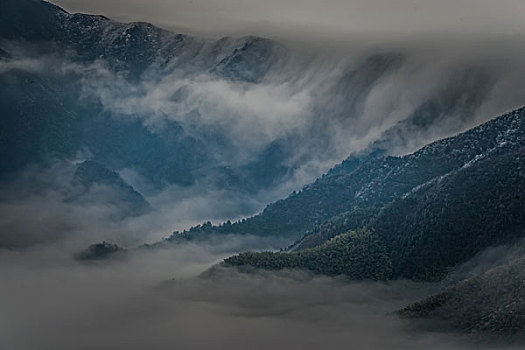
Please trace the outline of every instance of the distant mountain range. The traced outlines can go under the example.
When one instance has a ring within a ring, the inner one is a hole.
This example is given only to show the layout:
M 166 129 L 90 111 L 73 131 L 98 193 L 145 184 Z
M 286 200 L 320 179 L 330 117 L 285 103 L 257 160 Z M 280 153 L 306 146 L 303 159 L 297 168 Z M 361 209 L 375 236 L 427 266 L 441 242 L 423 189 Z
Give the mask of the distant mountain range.
M 59 75 L 51 69 L 31 70 L 17 65 L 0 73 L 0 107 L 3 117 L 1 128 L 0 174 L 5 176 L 24 168 L 28 164 L 45 161 L 50 157 L 73 158 L 79 152 L 88 152 L 94 160 L 113 170 L 133 168 L 159 187 L 167 184 L 190 185 L 197 179 L 207 178 L 223 186 L 228 185 L 250 191 L 272 185 L 277 178 L 286 174 L 287 170 L 280 162 L 283 154 L 278 145 L 270 146 L 257 157 L 235 170 L 223 162 L 217 153 L 227 146 L 222 135 L 204 130 L 200 136 L 190 135 L 178 122 L 171 122 L 166 128 L 154 130 L 143 124 L 139 115 L 131 117 L 119 116 L 103 107 L 100 100 L 84 97 L 82 89 L 83 79 L 92 72 L 67 72 Z M 39 0 L 11 0 L 0 3 L 0 38 L 3 47 L 2 56 L 7 64 L 26 59 L 43 60 L 51 54 L 54 60 L 63 60 L 59 65 L 60 69 L 72 63 L 87 65 L 102 61 L 112 74 L 122 74 L 128 82 L 136 82 L 145 71 L 166 75 L 174 69 L 183 70 L 185 75 L 208 72 L 230 79 L 257 82 L 276 60 L 281 49 L 278 44 L 262 38 L 249 37 L 236 39 L 228 38 L 213 42 L 171 33 L 145 23 L 122 24 L 101 16 L 70 14 L 55 5 Z M 32 51 L 20 58 L 17 54 L 20 47 Z
M 208 40 L 170 32 L 146 23 L 120 23 L 102 16 L 69 13 L 57 6 L 40 0 L 4 0 L 0 5 L 0 109 L 3 115 L 0 130 L 0 178 L 6 179 L 30 164 L 47 162 L 52 158 L 75 159 L 80 152 L 114 172 L 131 168 L 159 189 L 168 185 L 191 186 L 196 184 L 207 188 L 255 193 L 276 189 L 301 172 L 303 167 L 333 158 L 334 163 L 355 150 L 336 147 L 335 130 L 352 132 L 353 122 L 363 113 L 374 86 L 400 70 L 406 62 L 405 55 L 396 53 L 380 53 L 352 59 L 338 68 L 339 74 L 328 81 L 315 56 L 294 51 L 274 41 L 254 36 Z M 202 81 L 231 86 L 240 93 L 286 86 L 299 95 L 306 73 L 324 77 L 306 90 L 314 103 L 305 107 L 313 117 L 305 126 L 284 131 L 282 135 L 259 141 L 252 150 L 236 138 L 245 137 L 241 128 L 235 135 L 226 135 L 237 123 L 230 120 L 237 110 L 222 110 L 212 103 L 208 112 L 186 105 Z M 459 66 L 434 94 L 422 100 L 416 109 L 375 139 L 355 160 L 372 158 L 420 145 L 422 141 L 436 136 L 428 134 L 433 126 L 453 125 L 449 133 L 470 124 L 476 110 L 488 95 L 496 78 L 491 70 L 475 66 Z M 174 109 L 161 110 L 161 122 L 152 113 L 130 106 L 132 98 L 142 98 L 167 77 L 173 77 L 173 84 L 184 84 L 163 101 Z M 313 214 L 319 224 L 332 215 L 335 209 Z M 304 228 L 293 225 L 290 235 L 301 234 Z

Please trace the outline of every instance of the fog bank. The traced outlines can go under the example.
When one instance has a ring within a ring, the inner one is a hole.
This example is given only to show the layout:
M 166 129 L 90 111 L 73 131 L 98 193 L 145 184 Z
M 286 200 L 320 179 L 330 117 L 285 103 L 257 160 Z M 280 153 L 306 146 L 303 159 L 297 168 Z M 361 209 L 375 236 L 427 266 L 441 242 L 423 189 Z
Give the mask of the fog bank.
M 172 249 L 137 253 L 122 260 L 85 265 L 72 261 L 69 255 L 54 248 L 38 248 L 23 253 L 0 251 L 0 271 L 3 280 L 0 286 L 0 305 L 3 311 L 0 320 L 0 347 L 8 349 L 113 349 L 117 348 L 138 349 L 150 348 L 159 349 L 225 349 L 229 348 L 276 349 L 346 349 L 350 347 L 377 349 L 467 349 L 460 339 L 448 335 L 416 332 L 408 325 L 387 314 L 429 293 L 435 287 L 402 281 L 387 283 L 370 282 L 356 283 L 342 279 L 317 276 L 304 272 L 261 273 L 249 275 L 230 270 L 219 269 L 212 277 L 200 278 L 196 276 L 229 253 L 215 253 L 211 247 L 188 245 Z

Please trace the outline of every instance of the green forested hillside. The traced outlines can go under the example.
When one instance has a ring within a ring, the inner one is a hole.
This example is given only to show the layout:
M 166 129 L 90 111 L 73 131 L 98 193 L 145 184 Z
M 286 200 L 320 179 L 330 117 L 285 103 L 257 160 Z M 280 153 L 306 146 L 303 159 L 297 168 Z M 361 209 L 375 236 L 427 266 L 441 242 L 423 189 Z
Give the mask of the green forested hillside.
M 461 136 L 475 134 L 495 135 L 494 146 L 478 154 L 459 168 L 438 176 L 402 195 L 380 209 L 352 210 L 334 218 L 309 234 L 292 247 L 290 256 L 299 257 L 302 249 L 312 261 L 316 259 L 309 254 L 322 254 L 327 246 L 321 245 L 317 251 L 311 247 L 344 231 L 352 230 L 361 225 L 371 231 L 376 240 L 386 247 L 392 267 L 391 277 L 425 280 L 440 280 L 456 265 L 469 259 L 486 247 L 505 243 L 525 235 L 525 150 L 523 142 L 524 123 L 524 110 L 522 109 L 467 132 Z M 244 264 L 267 268 L 276 268 L 267 253 L 263 253 L 265 263 L 260 263 L 258 254 L 245 255 L 240 258 L 226 260 L 231 266 Z M 446 148 L 446 153 L 460 158 L 473 151 L 468 142 L 457 148 Z M 292 263 L 283 263 L 285 268 L 296 263 L 296 258 L 287 257 L 286 252 L 273 255 L 277 260 L 287 262 L 291 259 Z M 318 272 L 329 271 L 347 271 L 347 268 L 336 266 L 315 267 Z M 336 264 L 349 258 L 339 256 L 329 260 L 319 259 L 320 264 Z M 501 123 L 507 125 L 507 130 L 494 134 L 493 126 Z M 297 266 L 312 269 L 302 260 Z M 333 255 L 343 254 L 338 250 L 334 250 Z M 381 264 L 367 260 L 372 265 L 377 266 Z M 413 155 L 421 156 L 420 150 Z M 369 187 L 372 192 L 372 183 Z
M 502 244 L 525 235 L 525 155 L 525 147 L 508 154 L 492 156 L 463 168 L 422 188 L 406 197 L 396 201 L 384 209 L 374 220 L 371 226 L 389 248 L 394 264 L 394 276 L 424 279 L 433 279 L 442 277 L 458 263 L 466 261 L 480 251 L 490 246 Z
M 304 237 L 295 242 L 287 248 L 287 251 L 299 251 L 305 249 L 312 248 L 320 245 L 332 238 L 336 236 L 347 232 L 350 230 L 355 230 L 359 228 L 367 226 L 379 212 L 383 206 L 381 203 L 372 207 L 357 207 L 331 218 L 327 221 L 319 225 L 314 225 L 312 229 L 306 233 Z
M 316 273 L 331 275 L 346 275 L 354 279 L 367 279 L 382 280 L 390 278 L 392 271 L 391 262 L 386 248 L 377 235 L 365 230 L 359 230 L 339 235 L 317 247 L 290 253 L 282 252 L 244 253 L 224 260 L 227 266 L 235 266 L 250 265 L 257 268 L 276 270 L 288 268 L 296 268 L 307 269 Z
M 370 219 L 366 226 L 372 233 L 374 246 L 379 242 L 386 250 L 389 259 L 368 257 L 363 260 L 371 266 L 380 267 L 386 260 L 392 267 L 392 273 L 387 277 L 427 280 L 439 280 L 456 265 L 469 259 L 482 250 L 490 246 L 505 243 L 525 235 L 525 165 L 524 148 L 507 154 L 494 156 L 465 167 L 433 182 L 390 204 Z M 327 271 L 348 271 L 348 267 L 341 265 L 354 260 L 351 256 L 353 251 L 328 249 L 331 259 L 316 258 L 317 255 L 323 256 L 334 240 L 343 244 L 348 241 L 337 241 L 343 235 L 339 235 L 318 247 L 287 253 L 252 253 L 235 258 L 228 259 L 227 263 L 233 265 L 252 265 L 258 267 L 274 269 L 280 267 L 300 267 L 323 273 Z M 315 261 L 322 266 L 309 265 L 309 261 Z M 307 260 L 297 260 L 297 257 L 308 257 Z M 279 263 L 273 264 L 271 259 L 276 259 Z M 263 263 L 259 260 L 263 256 Z M 362 275 L 355 275 L 356 279 Z
M 302 191 L 294 193 L 287 198 L 269 205 L 259 215 L 231 224 L 216 226 L 205 225 L 196 227 L 182 234 L 183 238 L 194 239 L 212 234 L 233 233 L 237 234 L 276 235 L 297 239 L 306 234 L 316 236 L 305 237 L 304 248 L 316 245 L 308 240 L 322 241 L 344 231 L 356 228 L 356 223 L 364 223 L 369 219 L 362 217 L 365 212 L 372 214 L 379 208 L 417 189 L 421 186 L 460 169 L 470 163 L 488 157 L 517 150 L 525 145 L 525 108 L 521 108 L 456 136 L 434 142 L 411 154 L 401 157 L 349 159 L 333 169 L 311 184 L 304 187 Z M 330 220 L 339 228 L 332 232 L 328 229 Z M 178 240 L 182 236 L 176 231 L 169 240 Z M 296 248 L 302 248 L 301 243 L 297 241 Z

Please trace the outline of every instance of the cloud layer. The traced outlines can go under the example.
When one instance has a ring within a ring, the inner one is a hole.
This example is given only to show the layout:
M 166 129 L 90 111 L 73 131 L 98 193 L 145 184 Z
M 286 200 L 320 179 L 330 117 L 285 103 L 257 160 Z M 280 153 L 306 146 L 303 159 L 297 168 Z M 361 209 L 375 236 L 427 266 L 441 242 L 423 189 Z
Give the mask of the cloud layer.
M 460 340 L 446 335 L 413 332 L 402 322 L 385 314 L 430 292 L 433 288 L 402 281 L 390 284 L 376 283 L 350 283 L 344 280 L 315 276 L 300 272 L 246 275 L 232 270 L 219 270 L 210 278 L 196 278 L 198 274 L 228 253 L 216 253 L 213 247 L 187 245 L 171 250 L 137 253 L 127 259 L 101 265 L 81 265 L 71 261 L 69 256 L 54 248 L 42 248 L 23 253 L 3 252 L 0 256 L 0 269 L 3 279 L 0 289 L 0 304 L 2 308 L 0 346 L 12 349 L 113 349 L 117 348 L 140 349 L 147 347 L 157 349 L 220 349 L 248 347 L 254 349 L 317 349 L 324 346 L 333 349 L 346 349 L 350 346 L 379 349 L 465 349 Z
M 468 39 L 518 37 L 525 35 L 525 25 L 522 20 L 525 15 L 525 4 L 518 0 L 507 0 L 495 2 L 488 0 L 432 1 L 428 0 L 422 1 L 354 0 L 350 1 L 332 0 L 320 2 L 311 0 L 260 1 L 226 0 L 215 1 L 209 0 L 184 1 L 180 0 L 117 0 L 105 1 L 57 0 L 56 3 L 72 11 L 96 13 L 100 13 L 122 20 L 138 20 L 151 22 L 167 27 L 189 32 L 215 36 L 220 35 L 240 35 L 253 34 L 314 44 L 338 44 L 366 40 L 386 43 L 397 40 L 433 38 L 450 40 L 451 36 Z
M 40 56 L 12 50 L 14 56 L 0 61 L 0 75 L 16 70 L 41 75 L 45 79 L 60 76 L 76 76 L 85 101 L 99 103 L 115 118 L 127 118 L 141 121 L 146 128 L 161 133 L 173 123 L 181 125 L 187 133 L 206 142 L 218 165 L 241 167 L 255 160 L 266 147 L 277 143 L 285 150 L 287 166 L 294 171 L 293 175 L 269 190 L 250 195 L 211 186 L 204 178 L 189 189 L 170 185 L 160 192 L 148 191 L 147 183 L 134 168 L 117 169 L 128 182 L 147 197 L 156 210 L 147 216 L 116 222 L 110 220 L 113 209 L 101 204 L 104 200 L 72 204 L 66 202 L 61 188 L 54 182 L 48 191 L 18 196 L 13 194 L 12 188 L 24 188 L 23 184 L 8 184 L 2 190 L 0 223 L 3 243 L 24 246 L 41 236 L 44 241 L 81 233 L 86 244 L 100 239 L 115 240 L 126 245 L 155 240 L 206 220 L 217 222 L 254 214 L 269 203 L 283 197 L 309 183 L 350 154 L 357 154 L 378 140 L 384 140 L 386 131 L 395 130 L 386 144 L 389 153 L 400 154 L 412 151 L 431 141 L 456 133 L 523 104 L 525 92 L 522 82 L 525 78 L 521 48 L 510 48 L 502 52 L 482 52 L 468 48 L 455 51 L 411 51 L 401 55 L 364 53 L 359 50 L 352 55 L 328 57 L 323 54 L 292 50 L 287 58 L 270 70 L 259 83 L 246 83 L 203 70 L 193 74 L 182 66 L 163 69 L 151 67 L 140 81 L 130 81 L 121 74 L 113 72 L 104 61 L 83 64 L 55 55 Z M 18 182 L 42 182 L 49 187 L 49 179 L 60 179 L 68 174 L 68 164 L 45 170 L 28 168 Z M 431 118 L 423 123 L 411 121 L 422 105 Z

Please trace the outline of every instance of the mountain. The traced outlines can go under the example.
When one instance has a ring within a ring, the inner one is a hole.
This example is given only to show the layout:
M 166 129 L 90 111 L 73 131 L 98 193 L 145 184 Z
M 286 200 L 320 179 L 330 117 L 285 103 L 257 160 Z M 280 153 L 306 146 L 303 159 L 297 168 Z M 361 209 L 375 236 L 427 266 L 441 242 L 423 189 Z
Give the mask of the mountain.
M 212 233 L 232 233 L 287 236 L 294 240 L 309 230 L 314 234 L 308 233 L 301 241 L 294 244 L 295 248 L 312 246 L 309 240 L 318 239 L 325 232 L 321 242 L 339 233 L 362 226 L 382 207 L 391 202 L 415 190 L 414 196 L 435 181 L 461 170 L 469 172 L 468 165 L 475 164 L 486 157 L 495 156 L 503 152 L 517 151 L 525 145 L 525 139 L 523 121 L 524 107 L 453 137 L 434 142 L 411 154 L 400 157 L 376 157 L 349 158 L 331 170 L 313 183 L 304 187 L 302 191 L 293 194 L 287 198 L 267 206 L 261 214 L 232 224 L 210 227 L 195 228 L 182 235 L 197 237 L 201 231 L 205 235 Z M 327 226 L 335 227 L 335 231 L 327 234 Z M 171 237 L 176 239 L 180 233 L 176 233 Z M 401 202 L 406 203 L 412 196 Z M 337 230 L 338 225 L 343 227 Z
M 363 153 L 339 147 L 339 141 L 333 136 L 337 129 L 345 140 L 354 130 L 355 121 L 361 117 L 375 88 L 399 72 L 407 63 L 406 55 L 394 52 L 380 52 L 343 60 L 331 74 L 325 70 L 335 64 L 329 60 L 318 60 L 315 55 L 293 50 L 273 40 L 251 36 L 210 40 L 171 32 L 147 23 L 120 23 L 102 16 L 70 13 L 48 2 L 37 0 L 3 0 L 0 9 L 0 105 L 3 121 L 0 127 L 0 179 L 6 179 L 36 163 L 47 163 L 52 158 L 73 159 L 81 152 L 110 170 L 132 169 L 159 190 L 168 186 L 202 186 L 210 190 L 223 190 L 253 194 L 269 192 L 303 174 L 305 168 L 332 159 L 334 163 L 350 153 L 358 154 L 354 160 L 346 161 L 345 166 L 418 146 L 427 139 L 436 137 L 428 130 L 443 129 L 445 134 L 453 133 L 470 123 L 477 109 L 489 94 L 497 79 L 490 68 L 458 65 L 450 78 L 444 78 L 440 89 L 416 103 L 417 107 L 375 139 Z M 315 220 L 298 220 L 282 227 L 260 221 L 254 226 L 240 231 L 257 231 L 256 226 L 280 234 L 286 231 L 291 238 L 300 235 L 313 223 L 322 223 L 337 213 L 349 208 L 319 208 Z M 284 111 L 262 108 L 276 103 L 275 92 L 283 96 Z M 300 108 L 296 119 L 307 124 L 297 128 L 295 118 L 288 122 L 288 109 Z M 260 104 L 259 94 L 272 101 Z M 275 120 L 274 125 L 267 129 L 266 119 Z M 315 170 L 308 178 L 316 177 L 321 170 Z M 298 106 L 293 105 L 294 98 L 299 100 Z
M 237 39 L 225 38 L 216 43 L 166 31 L 147 23 L 138 22 L 130 23 L 120 23 L 99 15 L 71 14 L 59 7 L 48 2 L 39 0 L 4 0 L 0 6 L 0 37 L 7 40 L 46 43 L 55 50 L 73 50 L 81 60 L 88 62 L 98 59 L 106 59 L 114 69 L 124 70 L 137 77 L 152 65 L 164 66 L 175 63 L 192 65 L 199 68 L 215 64 L 215 70 L 227 72 L 234 77 L 256 80 L 260 77 L 254 71 L 250 71 L 248 67 L 256 67 L 262 76 L 274 58 L 271 46 L 278 45 L 264 38 L 250 37 Z
M 250 266 L 270 270 L 293 269 L 306 269 L 316 273 L 328 275 L 346 275 L 358 280 L 370 279 L 375 280 L 385 280 L 390 278 L 392 274 L 392 263 L 385 245 L 375 234 L 366 230 L 359 230 L 339 235 L 317 247 L 292 253 L 282 252 L 243 253 L 223 260 L 226 266 Z
M 203 40 L 169 32 L 146 23 L 119 23 L 102 16 L 71 14 L 50 3 L 38 0 L 5 0 L 0 5 L 0 40 L 6 69 L 0 71 L 0 107 L 4 113 L 1 127 L 0 176 L 5 177 L 23 169 L 29 164 L 46 162 L 51 158 L 72 159 L 79 152 L 89 152 L 96 161 L 113 170 L 131 168 L 137 171 L 153 184 L 161 187 L 167 184 L 192 185 L 197 179 L 221 186 L 229 183 L 231 187 L 251 191 L 273 185 L 278 178 L 287 175 L 287 170 L 281 163 L 284 155 L 277 145 L 271 145 L 236 169 L 224 164 L 218 151 L 229 147 L 223 136 L 212 130 L 202 130 L 200 135 L 187 131 L 180 123 L 173 121 L 162 128 L 152 128 L 145 124 L 146 116 L 136 113 L 131 118 L 108 110 L 98 98 L 86 95 L 86 82 L 100 63 L 109 74 L 115 74 L 131 84 L 149 74 L 161 79 L 176 70 L 186 74 L 212 74 L 223 78 L 254 83 L 260 80 L 271 66 L 285 53 L 283 47 L 272 41 L 258 37 L 226 38 L 216 41 Z M 40 63 L 49 65 L 49 69 L 38 69 Z M 274 157 L 272 167 L 266 167 L 270 157 Z M 259 182 L 256 176 L 260 173 L 267 173 Z
M 290 253 L 259 253 L 230 258 L 224 262 L 228 265 L 250 265 L 269 269 L 297 267 L 323 271 L 328 268 L 332 269 L 348 260 L 346 249 L 333 250 L 332 245 L 342 239 L 340 233 L 364 227 L 371 232 L 373 245 L 381 247 L 387 251 L 387 259 L 383 254 L 377 262 L 365 260 L 374 267 L 379 261 L 391 267 L 391 273 L 387 278 L 406 278 L 422 280 L 440 280 L 457 265 L 467 261 L 481 251 L 491 246 L 503 244 L 525 236 L 525 204 L 523 200 L 525 189 L 525 108 L 521 108 L 459 135 L 433 143 L 410 155 L 398 158 L 388 157 L 367 162 L 342 177 L 350 184 L 359 183 L 359 187 L 350 188 L 350 200 L 332 195 L 333 206 L 342 198 L 349 203 L 373 207 L 367 210 L 352 210 L 334 219 L 296 243 Z M 372 275 L 341 268 L 341 272 L 357 279 L 368 278 Z M 382 199 L 391 200 L 380 209 L 375 207 Z M 366 244 L 350 238 L 347 246 Z M 330 251 L 328 260 L 322 258 Z M 360 247 L 365 251 L 372 247 Z M 276 264 L 272 260 L 285 262 Z M 331 223 L 335 229 L 330 231 Z
M 412 154 L 398 159 L 400 166 L 388 175 L 387 181 L 397 182 L 398 176 L 406 176 L 412 179 L 418 177 L 418 167 L 424 176 L 428 178 L 426 173 L 438 167 L 437 173 L 442 170 L 441 174 L 413 187 L 414 193 L 407 192 L 402 194 L 409 198 L 422 193 L 425 188 L 430 188 L 449 176 L 455 177 L 472 170 L 470 166 L 488 157 L 494 157 L 506 152 L 518 151 L 523 145 L 523 107 L 513 112 L 495 119 L 454 137 L 441 140 L 431 144 Z M 362 226 L 378 213 L 378 208 L 371 207 L 366 209 L 353 210 L 334 217 L 322 225 L 314 228 L 314 232 L 308 234 L 293 245 L 292 249 L 296 250 L 315 246 L 317 242 L 321 242 L 330 238 L 339 233 Z M 379 178 L 374 184 L 367 185 L 360 193 L 364 193 L 368 190 L 376 191 L 389 183 Z M 399 206 L 408 198 L 398 198 Z M 386 167 L 389 158 L 385 158 L 385 163 L 379 166 Z M 454 162 L 458 161 L 454 165 L 450 166 Z M 483 163 L 490 167 L 489 163 Z M 415 166 L 414 170 L 408 170 Z M 382 215 L 388 215 L 385 211 Z
M 525 326 L 525 258 L 522 257 L 502 266 L 496 267 L 482 274 L 460 282 L 435 295 L 429 297 L 421 301 L 408 306 L 399 312 L 400 316 L 413 319 L 426 320 L 425 325 L 434 329 L 460 331 L 473 334 L 505 337 L 505 341 L 523 341 L 523 330 Z
M 455 266 L 470 259 L 478 252 L 494 245 L 500 245 L 521 237 L 525 234 L 525 205 L 522 199 L 525 189 L 525 178 L 523 172 L 525 161 L 523 157 L 525 147 L 500 155 L 491 155 L 475 164 L 469 164 L 464 168 L 404 198 L 394 202 L 378 215 L 371 225 L 389 248 L 394 261 L 394 276 L 424 279 L 440 279 Z
M 119 174 L 102 166 L 102 165 L 92 160 L 88 160 L 77 165 L 73 180 L 76 190 L 68 199 L 71 201 L 87 201 L 91 200 L 102 201 L 106 204 L 119 208 L 119 215 L 123 217 L 128 216 L 136 216 L 144 214 L 151 210 L 151 206 L 141 194 L 123 180 Z M 94 191 L 98 195 L 93 195 Z

